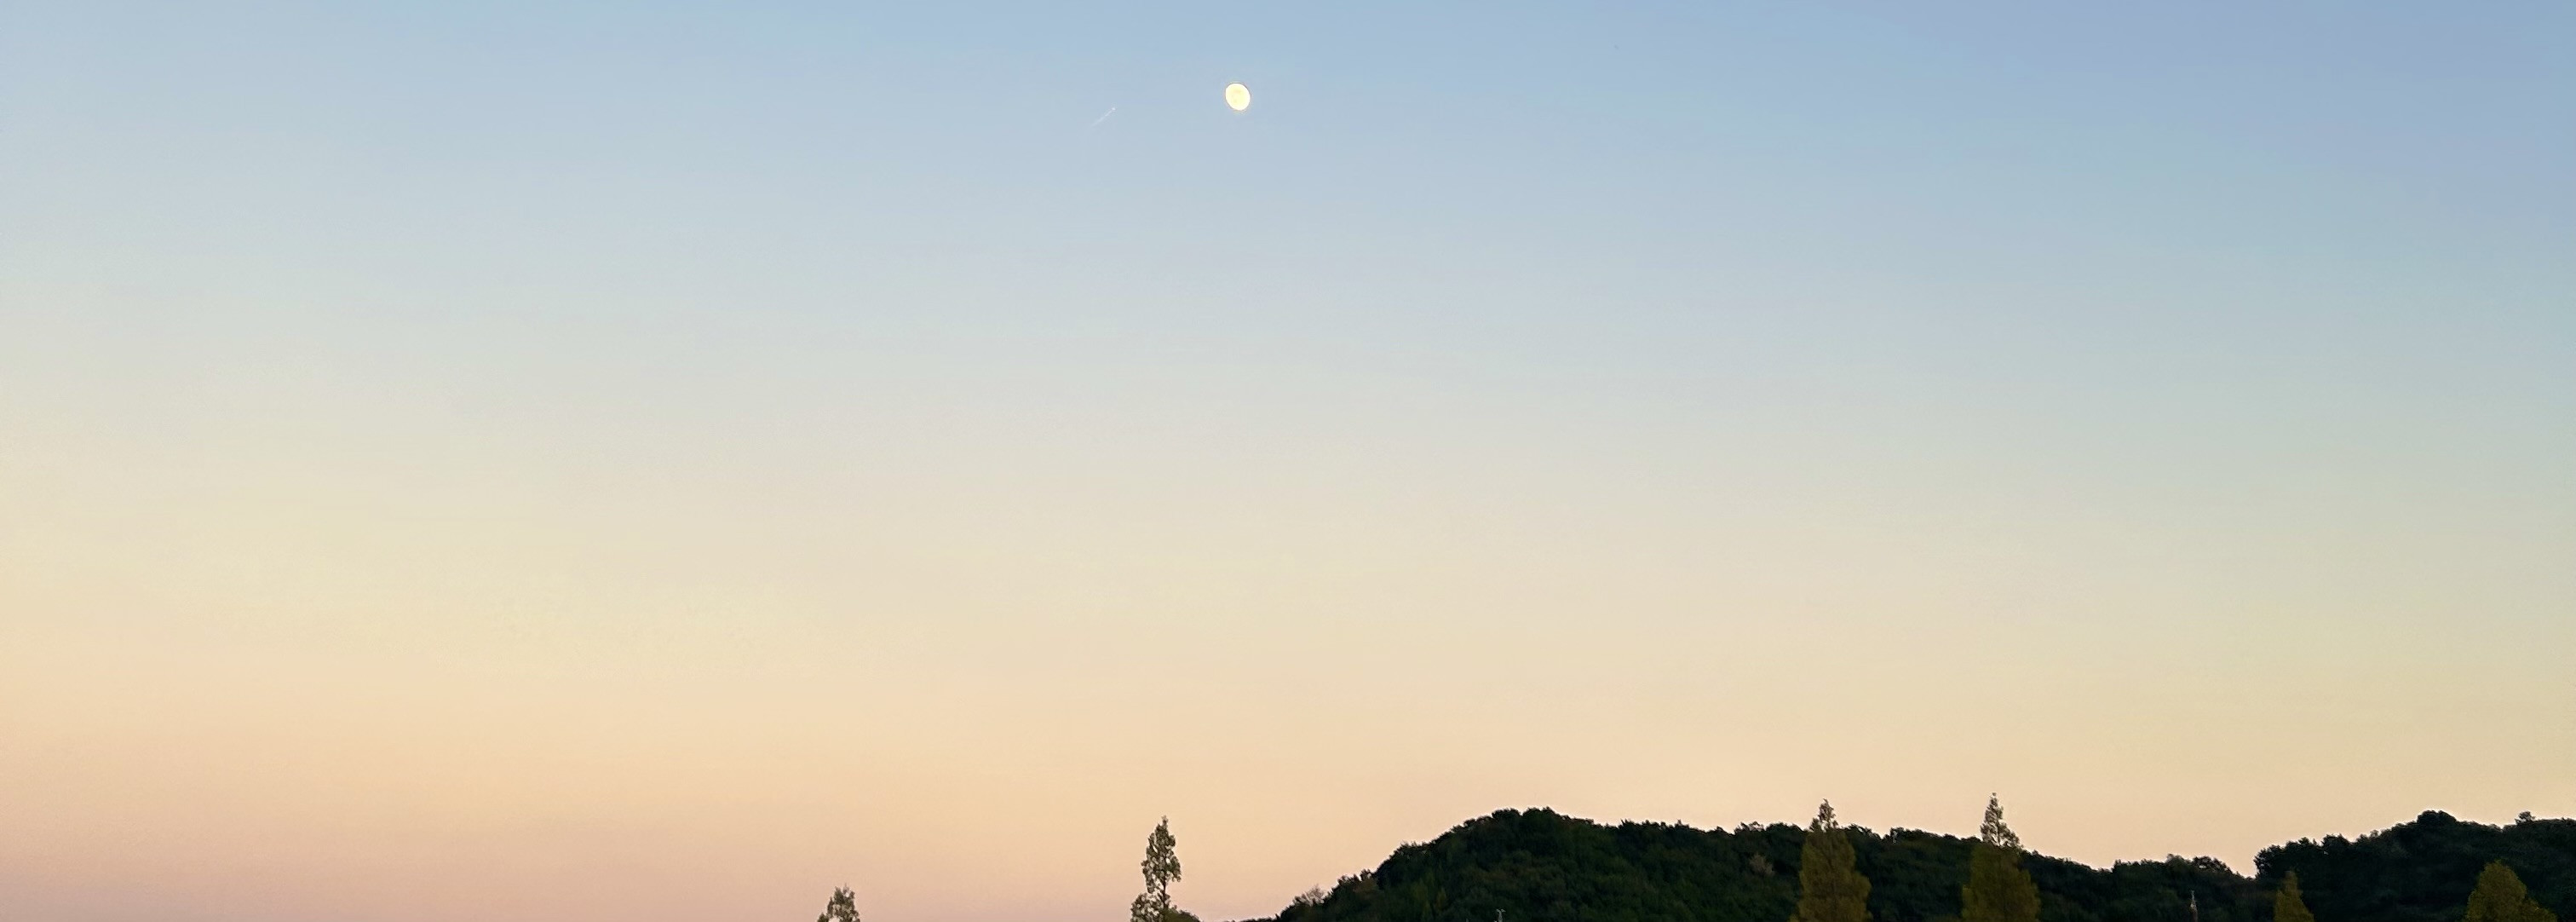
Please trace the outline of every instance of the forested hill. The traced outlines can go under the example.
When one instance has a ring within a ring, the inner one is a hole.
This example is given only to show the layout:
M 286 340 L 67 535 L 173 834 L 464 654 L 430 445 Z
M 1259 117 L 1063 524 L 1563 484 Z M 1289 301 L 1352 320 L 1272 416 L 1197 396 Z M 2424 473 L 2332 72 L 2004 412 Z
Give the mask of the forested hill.
M 2320 922 L 2458 922 L 2469 885 L 2488 861 L 2503 860 L 2529 888 L 2531 897 L 2566 921 L 2576 922 L 2576 819 L 2526 820 L 2502 827 L 2461 821 L 2441 812 L 2425 812 L 2412 822 L 2354 840 L 2332 835 L 2319 842 L 2304 839 L 2264 850 L 2257 858 L 2260 880 L 2268 887 L 2290 871 L 2298 874 L 2305 901 Z
M 1492 922 L 1500 912 L 1505 922 L 1785 922 L 1796 905 L 1803 827 L 1782 824 L 1703 831 L 1679 825 L 1632 823 L 1608 826 L 1543 810 L 1504 811 L 1469 821 L 1428 843 L 1403 846 L 1376 869 L 1342 879 L 1329 893 L 1301 896 L 1275 922 Z M 2273 890 L 2284 871 L 2296 871 L 2318 922 L 2458 922 L 2466 897 L 2485 862 L 2501 858 L 2519 872 L 2534 898 L 2566 919 L 2576 920 L 2576 820 L 2527 820 L 2503 828 L 2464 822 L 2430 811 L 2412 822 L 2352 841 L 2294 842 L 2264 851 L 2251 880 L 2209 858 L 2117 863 L 2107 871 L 2033 853 L 2022 861 L 2041 891 L 2041 922 L 2191 922 L 2195 896 L 2199 922 L 2271 922 Z M 1900 828 L 1884 834 L 1847 826 L 1860 871 L 1873 883 L 1868 902 L 1874 922 L 1955 921 L 1974 840 Z

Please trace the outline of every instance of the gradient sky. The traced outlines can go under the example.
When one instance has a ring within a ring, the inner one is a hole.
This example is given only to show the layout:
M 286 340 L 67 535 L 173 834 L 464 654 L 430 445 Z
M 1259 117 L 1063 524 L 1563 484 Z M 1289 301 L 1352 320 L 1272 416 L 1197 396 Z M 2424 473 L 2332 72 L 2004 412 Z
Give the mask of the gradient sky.
M 1478 4 L 1093 7 L 602 3 L 0 4 L 0 917 L 38 922 L 802 919 L 847 882 L 873 922 L 1118 919 L 1146 831 L 1167 814 L 1182 846 L 1181 902 L 1211 920 L 1259 914 L 1468 817 L 1512 805 L 1707 825 L 1802 820 L 1824 796 L 1860 825 L 1972 832 L 1990 790 L 2033 848 L 2093 862 L 2209 853 L 2246 870 L 2265 843 L 2380 828 L 2432 807 L 2487 821 L 2576 808 L 2576 7 L 2534 4 Z

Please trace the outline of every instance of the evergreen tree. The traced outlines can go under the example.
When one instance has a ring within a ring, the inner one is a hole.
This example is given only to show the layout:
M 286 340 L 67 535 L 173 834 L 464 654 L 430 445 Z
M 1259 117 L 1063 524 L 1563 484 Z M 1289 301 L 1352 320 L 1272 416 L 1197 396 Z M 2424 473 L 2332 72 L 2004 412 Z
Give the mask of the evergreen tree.
M 1176 855 L 1176 841 L 1169 831 L 1166 816 L 1149 835 L 1145 855 L 1141 865 L 1146 888 L 1131 904 L 1130 922 L 1196 922 L 1195 917 L 1175 907 L 1169 893 L 1169 884 L 1181 878 L 1181 866 Z
M 855 893 L 847 888 L 836 888 L 825 910 L 818 918 L 817 922 L 860 922 L 860 917 L 855 907 Z
M 2556 922 L 2556 916 L 2531 898 L 2522 880 L 2501 860 L 2489 863 L 2484 869 L 2467 901 L 2464 922 Z
M 1793 922 L 1869 922 L 1867 906 L 1871 883 L 1855 869 L 1855 849 L 1837 822 L 1829 801 L 1823 802 L 1804 839 L 1799 877 L 1801 890 Z
M 2039 905 L 2037 889 L 2028 872 L 2018 865 L 2022 852 L 2020 840 L 2004 823 L 1998 798 L 1990 796 L 1978 843 L 1972 849 L 1969 881 L 1962 889 L 1961 922 L 2037 922 Z
M 2315 922 L 2314 917 L 2305 904 L 2300 891 L 2297 874 L 2293 872 L 2287 874 L 2274 900 L 2273 922 Z

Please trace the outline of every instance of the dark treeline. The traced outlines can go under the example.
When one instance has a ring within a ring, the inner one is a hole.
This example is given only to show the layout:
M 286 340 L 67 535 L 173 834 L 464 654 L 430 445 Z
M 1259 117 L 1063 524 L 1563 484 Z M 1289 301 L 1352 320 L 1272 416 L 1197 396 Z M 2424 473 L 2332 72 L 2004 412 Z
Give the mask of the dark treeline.
M 2563 919 L 2576 918 L 2576 819 L 2529 819 L 2501 827 L 2460 821 L 2442 812 L 2425 812 L 2412 822 L 2354 840 L 2332 835 L 2319 842 L 2304 839 L 2264 850 L 2257 859 L 2259 881 L 2269 887 L 2288 873 L 2297 874 L 2307 904 L 2321 922 L 2452 922 L 2460 920 L 2470 884 L 2490 861 L 2503 861 L 2528 888 L 2531 898 Z
M 1428 843 L 1403 846 L 1376 868 L 1299 898 L 1275 922 L 1557 922 L 1701 920 L 1705 922 L 1784 922 L 1800 911 L 1800 865 L 1808 828 L 1785 824 L 1708 831 L 1660 823 L 1599 824 L 1543 810 L 1507 810 L 1469 821 Z M 2576 819 L 2525 820 L 2503 827 L 2464 822 L 2430 811 L 2417 820 L 2354 840 L 2300 841 L 2264 850 L 2251 879 L 2210 858 L 2118 863 L 2106 870 L 2036 854 L 2020 854 L 2018 863 L 2038 889 L 2038 922 L 2196 922 L 2239 922 L 2273 922 L 2277 890 L 2292 872 L 2317 922 L 2460 922 L 2484 866 L 2501 860 L 2540 906 L 2576 921 Z M 1976 840 L 1902 828 L 1882 833 L 1844 826 L 1852 866 L 1867 879 L 1866 906 L 1870 922 L 1958 922 Z

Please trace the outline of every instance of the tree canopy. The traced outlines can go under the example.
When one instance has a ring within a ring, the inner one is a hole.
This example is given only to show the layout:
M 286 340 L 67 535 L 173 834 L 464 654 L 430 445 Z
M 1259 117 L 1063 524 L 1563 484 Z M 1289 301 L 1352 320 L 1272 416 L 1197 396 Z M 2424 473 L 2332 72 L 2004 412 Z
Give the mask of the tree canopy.
M 2297 876 L 2293 873 L 2285 878 L 2275 896 L 2273 922 L 2315 922 L 2315 918 L 2306 907 L 2300 892 Z
M 2556 922 L 2555 915 L 2530 898 L 2526 887 L 2515 873 L 2504 861 L 2492 861 L 2482 870 L 2475 887 L 2467 899 L 2462 922 Z
M 1836 820 L 1829 801 L 1822 803 L 1802 842 L 1799 879 L 1800 894 L 1793 922 L 1868 922 L 1867 902 L 1870 889 L 1869 881 L 1855 869 L 1855 852 Z
M 860 916 L 855 907 L 855 892 L 847 888 L 836 888 L 823 913 L 818 917 L 817 922 L 860 922 Z
M 1404 845 L 1377 866 L 1300 897 L 1276 917 L 1281 922 L 1492 922 L 1499 910 L 1507 922 L 1780 922 L 1798 913 L 1811 826 L 1776 824 L 1709 830 L 1659 823 L 1599 824 L 1543 810 L 1505 810 L 1469 821 L 1427 843 Z M 2198 904 L 2198 922 L 2274 922 L 2281 886 L 2295 870 L 2303 901 L 2322 922 L 2462 922 L 2465 901 L 2485 862 L 2501 855 L 2521 877 L 2534 901 L 2567 920 L 2576 901 L 2576 820 L 2530 820 L 2500 828 L 2459 822 L 2443 814 L 2326 849 L 2311 842 L 2266 850 L 2251 880 L 2214 859 L 2170 857 L 2098 868 L 2024 851 L 2017 862 L 2036 886 L 2039 922 L 2194 922 L 2191 907 Z M 1984 841 L 1909 829 L 1875 830 L 1837 823 L 1854 857 L 1854 870 L 1870 883 L 1865 903 L 1871 922 L 1959 922 L 1973 851 Z M 2418 873 L 2396 843 L 2430 864 L 2434 872 Z
M 2256 857 L 2257 880 L 2272 887 L 2295 872 L 2306 904 L 2323 922 L 2460 922 L 2465 916 L 2467 899 L 2488 863 L 2501 860 L 2516 872 L 2533 900 L 2565 919 L 2576 912 L 2576 819 L 2525 819 L 2499 826 L 2463 821 L 2441 811 L 2425 811 L 2413 821 L 2359 837 L 2328 836 L 2320 840 L 2303 839 L 2265 849 Z
M 1130 922 L 1197 922 L 1196 917 L 1175 907 L 1168 886 L 1182 877 L 1182 870 L 1176 852 L 1176 840 L 1170 832 L 1167 817 L 1162 819 L 1148 836 L 1145 855 L 1141 863 L 1145 889 L 1131 904 Z
M 1961 922 L 2038 922 L 2040 909 L 2039 892 L 2030 874 L 2020 867 L 2022 852 L 2019 838 L 2005 825 L 1998 797 L 1990 797 L 1978 841 L 1972 849 L 1968 879 L 1961 892 Z

